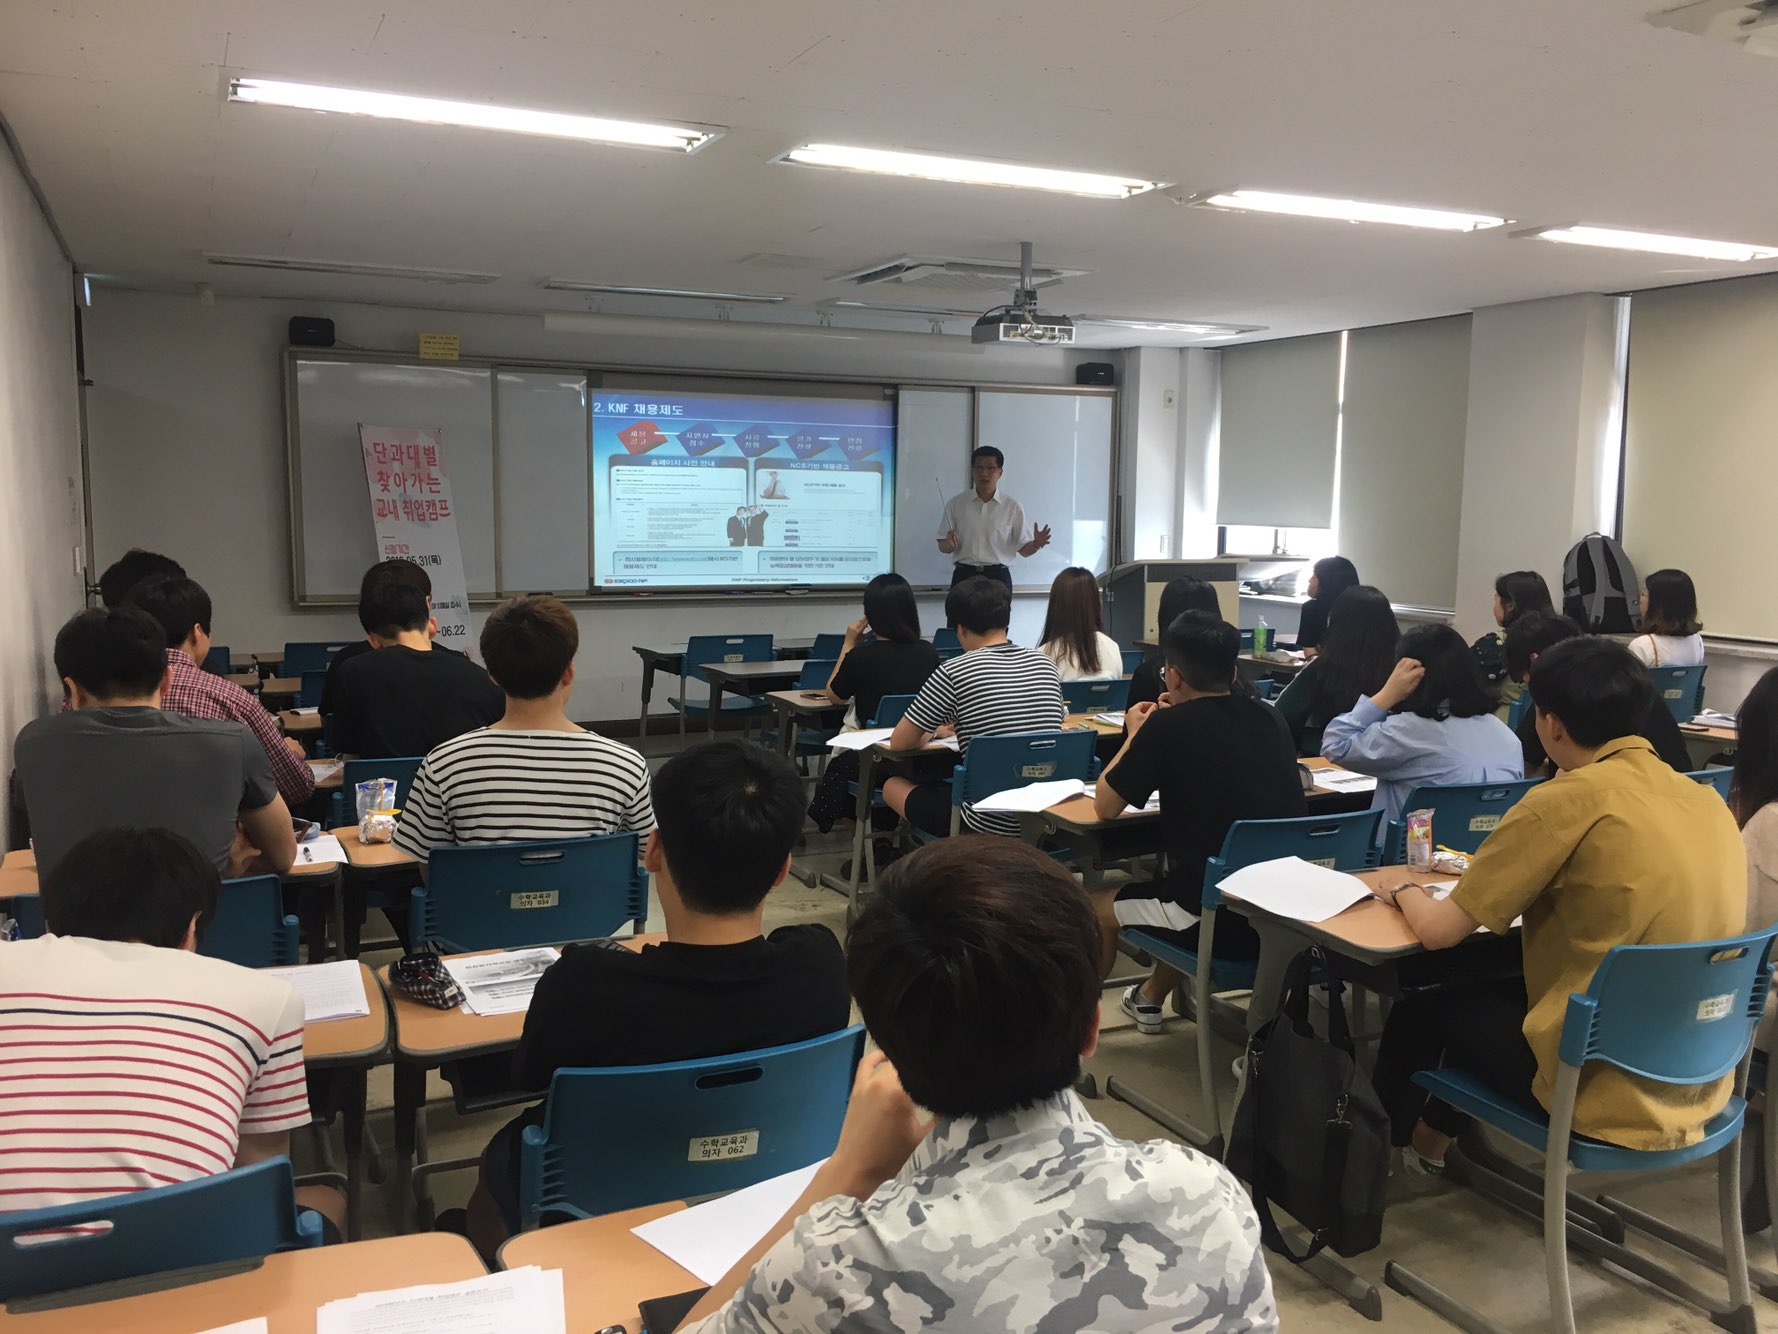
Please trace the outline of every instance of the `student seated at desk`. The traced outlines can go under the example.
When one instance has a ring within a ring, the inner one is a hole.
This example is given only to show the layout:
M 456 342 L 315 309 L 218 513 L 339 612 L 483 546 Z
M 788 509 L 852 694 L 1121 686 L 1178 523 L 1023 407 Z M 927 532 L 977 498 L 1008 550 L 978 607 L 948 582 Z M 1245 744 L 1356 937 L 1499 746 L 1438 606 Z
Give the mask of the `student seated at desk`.
M 184 577 L 187 571 L 170 557 L 133 547 L 105 570 L 98 581 L 98 590 L 103 607 L 113 610 L 122 604 L 125 598 L 136 585 L 148 579 L 158 577 Z
M 1695 589 L 1692 579 L 1686 572 L 1676 569 L 1661 569 L 1648 575 L 1640 596 L 1641 634 L 1629 642 L 1629 651 L 1647 666 L 1696 666 L 1704 664 L 1704 650 Z
M 1562 773 L 1530 790 L 1489 835 L 1449 898 L 1437 900 L 1418 887 L 1380 890 L 1428 950 L 1442 950 L 1468 941 L 1479 926 L 1503 936 L 1522 915 L 1523 979 L 1404 996 L 1389 1011 L 1373 1077 L 1410 1174 L 1436 1174 L 1467 1119 L 1411 1083 L 1414 1071 L 1447 1066 L 1469 1072 L 1498 1093 L 1531 1108 L 1547 1109 L 1553 1096 L 1560 1038 L 1569 995 L 1585 991 L 1602 957 L 1612 946 L 1709 940 L 1740 933 L 1748 913 L 1746 864 L 1733 817 L 1716 792 L 1671 770 L 1636 733 L 1654 693 L 1647 674 L 1623 646 L 1591 636 L 1555 644 L 1532 665 L 1528 683 L 1544 748 Z M 1691 1088 L 1655 1083 L 1601 1064 L 1582 1073 L 1573 1130 L 1630 1149 L 1659 1150 L 1689 1145 L 1728 1099 L 1731 1078 Z
M 1382 689 L 1393 669 L 1400 630 L 1389 598 L 1375 587 L 1359 585 L 1342 592 L 1332 605 L 1318 653 L 1286 686 L 1273 702 L 1290 729 L 1299 755 L 1319 756 L 1323 731 L 1329 720 L 1351 710 L 1360 698 Z
M 264 751 L 284 803 L 295 811 L 314 793 L 315 781 L 299 741 L 281 736 L 276 720 L 254 696 L 229 679 L 201 669 L 210 651 L 211 599 L 198 583 L 182 576 L 160 576 L 136 584 L 124 602 L 145 611 L 161 625 L 166 641 L 167 680 L 162 689 L 162 709 L 193 719 L 225 719 L 245 725 Z
M 1748 694 L 1737 713 L 1737 733 L 1731 808 L 1742 833 L 1748 872 L 1747 931 L 1759 930 L 1778 921 L 1778 666 L 1767 671 Z M 1778 1009 L 1770 1005 L 1755 1040 L 1760 1049 L 1769 1051 Z
M 804 815 L 802 781 L 791 762 L 751 742 L 732 740 L 697 745 L 670 759 L 653 781 L 656 827 L 647 840 L 645 858 L 665 918 L 667 941 L 634 951 L 612 941 L 570 945 L 540 979 L 527 1014 L 514 1068 L 520 1088 L 546 1090 L 553 1072 L 564 1067 L 637 1065 L 711 1057 L 802 1041 L 845 1027 L 850 1013 L 842 951 L 832 931 L 820 924 L 783 925 L 765 937 L 761 927 L 764 899 L 785 878 Z M 483 1155 L 480 1178 L 467 1212 L 467 1233 L 488 1256 L 519 1227 L 519 1151 L 524 1126 L 543 1124 L 545 1106 L 538 1104 L 497 1132 Z
M 431 616 L 431 581 L 424 568 L 412 561 L 403 559 L 389 559 L 371 566 L 362 577 L 359 606 L 361 619 L 367 604 L 367 596 L 373 585 L 386 581 L 410 586 L 419 590 L 425 596 L 429 617 L 427 631 L 429 636 L 436 637 L 436 619 Z M 331 658 L 325 672 L 318 710 L 320 717 L 331 717 L 335 711 L 335 697 L 340 669 L 347 663 L 376 649 L 370 638 L 370 627 L 364 626 L 367 638 L 341 647 Z M 455 651 L 438 644 L 434 637 L 431 651 L 450 653 Z
M 1488 681 L 1498 692 L 1497 714 L 1504 723 L 1522 686 L 1508 674 L 1504 656 L 1505 634 L 1521 616 L 1535 612 L 1553 615 L 1554 609 L 1548 587 L 1542 576 L 1534 571 L 1522 570 L 1504 573 L 1497 577 L 1492 612 L 1499 629 L 1478 639 L 1472 647 Z
M 1070 681 L 1122 678 L 1122 649 L 1103 629 L 1102 595 L 1092 572 L 1074 565 L 1061 571 L 1053 582 L 1038 648 L 1057 665 L 1061 680 Z
M 1012 644 L 1007 637 L 1011 607 L 1010 589 L 999 581 L 977 576 L 951 586 L 945 604 L 947 618 L 954 623 L 964 654 L 940 664 L 921 688 L 889 740 L 891 750 L 915 750 L 924 747 L 942 729 L 953 728 L 964 759 L 975 736 L 1060 729 L 1066 717 L 1057 667 L 1040 652 Z M 888 778 L 883 788 L 885 802 L 917 828 L 933 836 L 949 835 L 951 824 L 951 788 L 948 781 L 919 784 L 900 776 Z M 962 813 L 964 827 L 973 832 L 1018 836 L 1021 828 L 1015 815 L 977 812 L 965 804 Z
M 1522 752 L 1516 737 L 1494 713 L 1495 695 L 1472 651 L 1449 625 L 1421 625 L 1408 630 L 1398 645 L 1399 660 L 1382 690 L 1360 698 L 1351 710 L 1330 720 L 1323 733 L 1322 755 L 1342 767 L 1379 778 L 1372 805 L 1385 811 L 1385 820 L 1401 820 L 1405 798 L 1417 786 L 1517 780 L 1523 776 Z
M 1157 635 L 1164 636 L 1167 629 L 1178 617 L 1188 611 L 1206 612 L 1221 619 L 1221 609 L 1215 588 L 1208 582 L 1193 576 L 1178 576 L 1164 585 L 1158 602 Z M 1132 674 L 1127 704 L 1157 701 L 1165 692 L 1166 659 L 1163 651 L 1158 647 L 1149 653 Z
M 1239 820 L 1296 817 L 1307 811 L 1290 734 L 1278 712 L 1264 702 L 1233 695 L 1229 686 L 1239 649 L 1239 631 L 1205 612 L 1188 612 L 1176 619 L 1165 632 L 1168 692 L 1159 704 L 1133 704 L 1126 713 L 1129 738 L 1098 780 L 1093 804 L 1100 819 L 1114 819 L 1129 805 L 1140 807 L 1158 790 L 1169 873 L 1167 881 L 1130 884 L 1099 896 L 1096 904 L 1105 933 L 1105 964 L 1109 971 L 1120 927 L 1142 927 L 1178 935 L 1187 946 L 1195 947 L 1206 860 L 1220 852 L 1230 825 Z M 1159 961 L 1148 981 L 1125 990 L 1121 1006 L 1145 1035 L 1161 1032 L 1162 1004 L 1184 975 Z M 1240 914 L 1223 914 L 1219 923 L 1214 953 L 1223 958 L 1257 958 L 1258 937 Z
M 311 1122 L 304 1063 L 302 999 L 288 982 L 194 952 L 216 911 L 221 878 L 192 842 L 166 829 L 108 828 L 89 835 L 73 845 L 40 882 L 47 936 L 0 945 L 0 1059 L 6 1066 L 5 1190 L 0 1190 L 0 1210 L 35 1209 L 186 1181 L 289 1153 L 289 1133 Z M 332 1188 L 302 1188 L 297 1199 L 341 1228 L 344 1197 Z
M 873 719 L 884 696 L 916 694 L 939 663 L 936 647 L 922 638 L 918 610 L 910 585 L 900 574 L 886 573 L 872 579 L 863 593 L 863 617 L 847 626 L 840 656 L 824 689 L 827 699 L 836 705 L 849 704 L 846 729 L 863 728 Z M 844 750 L 830 756 L 809 806 L 809 816 L 823 833 L 830 831 L 837 820 L 854 812 L 855 805 L 846 787 L 859 776 L 858 753 Z
M 848 936 L 848 974 L 864 1020 L 880 1049 L 861 1062 L 836 1150 L 778 1224 L 707 1293 L 680 1328 L 683 1334 L 922 1330 L 942 1334 L 1088 1329 L 1113 1334 L 1168 1330 L 1271 1331 L 1279 1327 L 1255 1212 L 1244 1190 L 1222 1165 L 1174 1141 L 1123 1142 L 1097 1121 L 1071 1088 L 1099 1039 L 1100 933 L 1089 898 L 1069 873 L 1038 851 L 1017 842 L 969 840 L 928 845 L 889 867 Z
M 384 580 L 372 584 L 361 594 L 359 615 L 377 649 L 348 662 L 339 673 L 334 701 L 333 746 L 342 757 L 382 758 L 425 755 L 443 741 L 497 721 L 505 710 L 504 696 L 484 669 L 460 654 L 434 652 L 429 599 L 412 585 Z
M 162 626 L 138 608 L 126 606 L 113 611 L 89 610 L 75 615 L 57 634 L 53 656 L 73 710 L 35 720 L 21 729 L 15 744 L 15 760 L 30 814 L 38 868 L 47 872 L 78 840 L 99 829 L 131 825 L 168 828 L 190 839 L 222 874 L 234 875 L 260 868 L 282 874 L 294 861 L 296 846 L 290 812 L 278 793 L 265 751 L 245 727 L 229 720 L 189 718 L 161 709 L 162 690 L 170 674 Z M 236 845 L 236 821 L 258 858 Z
M 1313 567 L 1307 589 L 1307 600 L 1301 608 L 1295 647 L 1311 659 L 1317 655 L 1326 633 L 1333 606 L 1343 592 L 1360 584 L 1360 578 L 1354 564 L 1347 558 L 1335 555 L 1318 560 Z
M 1581 626 L 1570 618 L 1555 613 L 1528 613 L 1516 620 L 1506 636 L 1504 648 L 1507 671 L 1511 679 L 1523 683 L 1539 656 L 1557 643 L 1585 635 Z M 1693 768 L 1685 739 L 1671 711 L 1657 694 L 1637 731 L 1668 765 L 1683 774 Z M 1551 767 L 1537 730 L 1535 711 L 1527 708 L 1516 730 L 1524 756 L 1524 772 L 1527 777 L 1547 777 Z
M 638 751 L 571 723 L 564 711 L 573 690 L 579 634 L 574 614 L 554 596 L 512 598 L 489 615 L 479 641 L 488 672 L 505 695 L 505 712 L 498 722 L 442 743 L 427 754 L 417 772 L 395 834 L 394 844 L 422 861 L 439 846 L 579 837 L 631 830 L 645 837 L 654 826 L 647 765 Z

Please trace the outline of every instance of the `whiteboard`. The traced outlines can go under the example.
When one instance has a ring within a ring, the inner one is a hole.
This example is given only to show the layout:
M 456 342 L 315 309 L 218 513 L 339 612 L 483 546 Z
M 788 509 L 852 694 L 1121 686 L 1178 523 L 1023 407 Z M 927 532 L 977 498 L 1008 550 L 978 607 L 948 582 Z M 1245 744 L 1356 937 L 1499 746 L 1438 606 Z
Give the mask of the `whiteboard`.
M 975 390 L 967 388 L 931 389 L 903 386 L 898 393 L 896 449 L 896 515 L 895 570 L 915 586 L 948 586 L 952 577 L 953 559 L 937 551 L 936 538 L 943 501 L 970 485 L 970 454 L 974 446 Z
M 584 594 L 588 589 L 590 527 L 588 382 L 585 374 L 566 371 L 522 371 L 501 368 L 496 377 L 497 452 L 500 566 L 500 586 L 508 591 Z
M 1007 458 L 999 489 L 1021 503 L 1028 524 L 1051 526 L 1052 544 L 1029 558 L 1020 560 L 1012 573 L 1016 586 L 1048 586 L 1062 569 L 1075 564 L 1102 575 L 1109 567 L 1114 400 L 1113 395 L 1010 390 L 981 390 L 976 394 L 978 446 L 997 446 Z

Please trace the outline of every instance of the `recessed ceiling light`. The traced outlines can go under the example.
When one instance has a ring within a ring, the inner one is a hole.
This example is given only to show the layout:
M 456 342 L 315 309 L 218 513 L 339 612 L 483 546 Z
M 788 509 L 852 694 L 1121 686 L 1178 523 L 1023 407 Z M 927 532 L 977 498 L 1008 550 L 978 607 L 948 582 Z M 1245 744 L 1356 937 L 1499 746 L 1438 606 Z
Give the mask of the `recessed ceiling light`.
M 784 295 L 675 289 L 595 283 L 567 279 L 551 278 L 540 284 L 544 289 L 601 294 L 701 300 L 728 303 L 780 303 L 789 299 Z
M 1239 189 L 1194 196 L 1182 202 L 1243 211 L 1250 211 L 1360 223 L 1375 223 L 1461 232 L 1483 230 L 1501 226 L 1507 221 L 1504 217 L 1348 199 Z
M 636 122 L 373 91 L 253 78 L 237 78 L 229 84 L 230 101 L 268 104 L 316 111 L 355 114 L 421 123 L 449 125 L 618 145 L 692 152 L 723 134 L 722 127 Z
M 447 284 L 484 284 L 497 281 L 500 275 L 487 273 L 274 256 L 231 255 L 205 252 L 203 257 L 207 263 L 220 266 L 258 268 L 274 270 L 406 279 Z
M 1267 330 L 1265 326 L 1236 325 L 1195 321 L 1175 321 L 1126 317 L 1105 317 L 1093 315 L 1074 316 L 1076 325 L 1083 324 L 1206 338 L 1231 338 Z
M 1068 170 L 851 146 L 818 143 L 799 145 L 773 161 L 862 172 L 970 184 L 1037 189 L 1098 198 L 1124 198 L 1160 187 L 1158 182 Z
M 1521 234 L 1549 241 L 1621 250 L 1736 262 L 1778 258 L 1778 248 L 1611 228 L 1579 225 L 1539 229 Z

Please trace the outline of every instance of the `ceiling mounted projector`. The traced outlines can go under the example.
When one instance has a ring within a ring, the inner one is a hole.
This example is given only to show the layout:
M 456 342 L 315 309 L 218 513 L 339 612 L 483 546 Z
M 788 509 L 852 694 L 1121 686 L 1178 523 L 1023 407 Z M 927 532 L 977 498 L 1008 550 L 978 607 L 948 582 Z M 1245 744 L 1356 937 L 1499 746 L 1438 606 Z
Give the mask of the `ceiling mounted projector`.
M 1032 242 L 1020 242 L 1020 278 L 1011 303 L 984 313 L 974 324 L 971 334 L 972 342 L 979 344 L 1020 344 L 1069 345 L 1075 341 L 1075 329 L 1070 317 L 1046 314 L 1037 307 L 1037 292 L 1033 277 Z

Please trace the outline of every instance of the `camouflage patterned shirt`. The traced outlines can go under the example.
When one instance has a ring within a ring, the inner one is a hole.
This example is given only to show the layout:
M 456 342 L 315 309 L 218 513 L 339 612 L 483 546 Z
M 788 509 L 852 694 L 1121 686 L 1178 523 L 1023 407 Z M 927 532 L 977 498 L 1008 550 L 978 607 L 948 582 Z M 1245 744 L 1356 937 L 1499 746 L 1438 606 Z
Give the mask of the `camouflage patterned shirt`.
M 1169 1141 L 1134 1144 L 1117 1139 L 1095 1120 L 1072 1092 L 1065 1091 L 1033 1107 L 995 1118 L 942 1120 L 897 1175 L 863 1202 L 839 1195 L 816 1204 L 758 1263 L 732 1302 L 683 1334 L 761 1334 L 765 1331 L 1025 1331 L 1072 1334 L 1076 1331 L 1174 1331 L 1180 1334 L 1277 1330 L 1278 1322 L 1255 1213 L 1244 1191 L 1219 1163 Z

